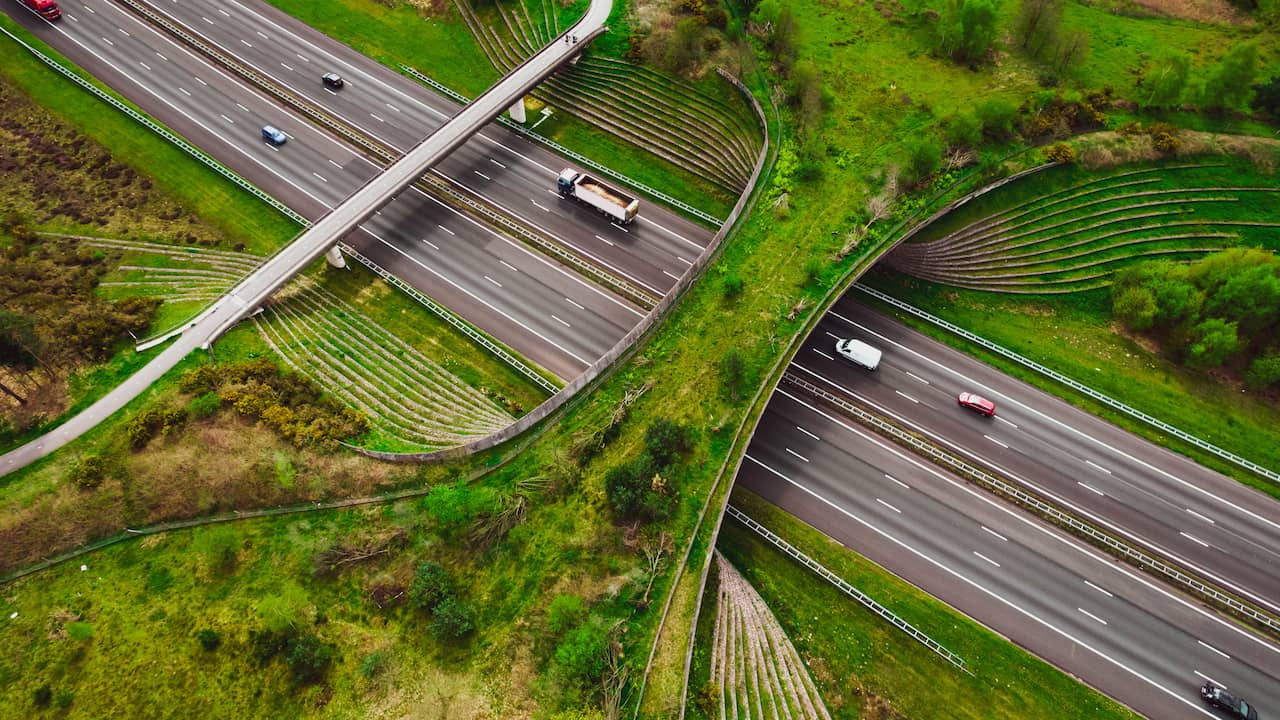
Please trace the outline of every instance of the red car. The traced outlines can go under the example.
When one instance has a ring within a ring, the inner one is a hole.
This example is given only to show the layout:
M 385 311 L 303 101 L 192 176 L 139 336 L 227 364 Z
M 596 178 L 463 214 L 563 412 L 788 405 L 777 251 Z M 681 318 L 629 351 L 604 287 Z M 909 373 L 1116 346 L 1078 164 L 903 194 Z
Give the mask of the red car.
M 958 397 L 958 404 L 962 407 L 970 409 L 989 418 L 995 415 L 995 404 L 991 401 L 984 398 L 976 394 L 968 392 L 961 392 Z

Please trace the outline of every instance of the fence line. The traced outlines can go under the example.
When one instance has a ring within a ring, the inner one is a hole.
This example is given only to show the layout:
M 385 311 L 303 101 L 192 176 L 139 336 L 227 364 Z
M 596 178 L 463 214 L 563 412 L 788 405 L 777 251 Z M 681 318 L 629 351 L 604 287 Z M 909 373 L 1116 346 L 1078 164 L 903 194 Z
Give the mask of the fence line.
M 1142 421 L 1158 429 L 1273 482 L 1280 483 L 1280 474 L 1219 447 L 1132 407 L 1045 366 L 925 311 L 861 283 L 856 283 L 853 287 L 864 293 L 944 329 L 1001 356 L 1014 361 L 1047 377 L 1129 416 Z

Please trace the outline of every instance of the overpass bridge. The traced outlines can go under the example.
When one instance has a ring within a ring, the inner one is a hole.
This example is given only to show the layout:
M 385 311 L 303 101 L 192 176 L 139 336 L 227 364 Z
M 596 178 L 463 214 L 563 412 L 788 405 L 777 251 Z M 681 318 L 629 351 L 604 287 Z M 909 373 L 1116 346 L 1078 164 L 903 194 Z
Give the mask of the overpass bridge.
M 605 23 L 612 8 L 612 0 L 592 0 L 583 18 L 558 38 L 505 76 L 445 123 L 315 223 L 183 328 L 177 340 L 130 378 L 58 428 L 0 457 L 0 475 L 12 472 L 51 453 L 75 439 L 132 401 L 196 348 L 208 348 L 213 341 L 257 310 L 269 297 L 426 172 L 577 53 L 590 40 L 605 31 Z

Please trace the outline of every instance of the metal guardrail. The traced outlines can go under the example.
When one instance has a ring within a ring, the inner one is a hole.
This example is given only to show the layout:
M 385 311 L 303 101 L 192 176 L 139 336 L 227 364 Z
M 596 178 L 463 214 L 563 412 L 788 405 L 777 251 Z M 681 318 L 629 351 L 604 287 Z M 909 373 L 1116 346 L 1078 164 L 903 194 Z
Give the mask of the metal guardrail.
M 838 408 L 847 415 L 904 445 L 935 463 L 949 468 L 1046 519 L 1138 566 L 1155 573 L 1183 588 L 1215 603 L 1232 613 L 1280 635 L 1280 620 L 1188 574 L 1182 570 L 1119 539 L 1034 496 L 1021 487 L 1010 483 L 942 450 L 936 446 L 857 406 L 840 396 L 788 372 L 781 381 Z
M 559 391 L 559 387 L 527 365 L 513 354 L 446 308 L 392 274 L 345 243 L 340 242 L 338 245 L 344 253 L 360 262 L 380 277 L 412 297 L 467 337 L 510 365 L 549 393 L 554 394 Z
M 965 660 L 883 606 L 814 559 L 805 554 L 730 503 L 725 510 L 725 514 L 735 519 L 782 551 L 826 580 L 856 601 L 965 673 L 974 675 L 966 666 Z
M 497 121 L 508 128 L 521 134 L 533 141 L 540 143 L 586 167 L 639 190 L 660 201 L 716 226 L 722 226 L 724 221 L 649 186 L 632 179 L 551 140 L 503 116 L 498 116 Z M 400 68 L 414 78 L 462 104 L 468 104 L 471 100 L 411 67 L 401 64 Z
M 1062 374 L 949 322 L 875 289 L 856 282 L 853 287 L 864 293 L 955 334 L 988 350 L 1018 363 L 1114 409 L 1148 424 L 1181 440 L 1241 467 L 1275 483 L 1280 483 L 1280 474 L 1201 439 L 1132 407 Z

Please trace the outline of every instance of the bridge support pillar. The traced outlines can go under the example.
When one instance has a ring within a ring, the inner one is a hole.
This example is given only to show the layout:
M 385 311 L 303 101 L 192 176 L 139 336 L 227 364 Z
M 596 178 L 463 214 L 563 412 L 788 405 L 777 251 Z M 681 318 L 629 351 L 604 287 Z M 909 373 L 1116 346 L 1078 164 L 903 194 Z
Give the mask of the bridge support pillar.
M 325 258 L 329 265 L 336 268 L 346 268 L 346 263 L 340 249 L 336 244 L 325 253 Z
M 515 121 L 522 124 L 526 123 L 526 113 L 524 101 L 524 97 L 522 96 L 510 107 L 509 111 L 510 117 Z

